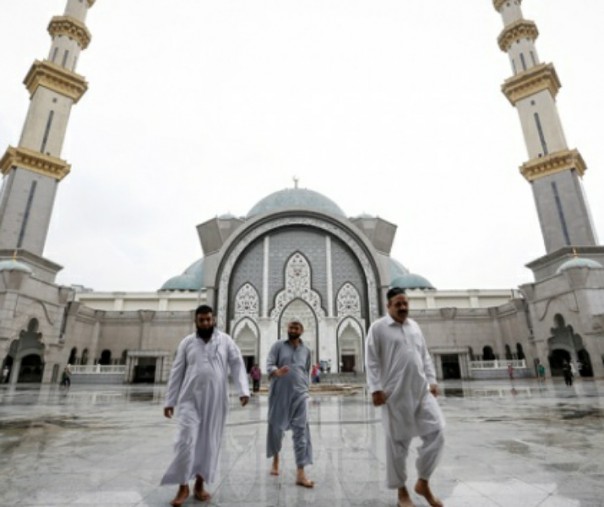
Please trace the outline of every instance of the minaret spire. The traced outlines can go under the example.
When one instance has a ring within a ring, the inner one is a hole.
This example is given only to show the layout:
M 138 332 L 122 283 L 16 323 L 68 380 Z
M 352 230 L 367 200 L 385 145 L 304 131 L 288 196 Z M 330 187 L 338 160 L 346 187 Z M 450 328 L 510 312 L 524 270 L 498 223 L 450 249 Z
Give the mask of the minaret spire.
M 531 183 L 547 254 L 566 247 L 577 246 L 595 246 L 597 242 L 588 207 L 582 188 L 581 178 L 586 169 L 585 163 L 577 149 L 570 150 L 567 145 L 558 113 L 555 99 L 561 85 L 553 64 L 540 63 L 535 46 L 538 31 L 534 22 L 524 19 L 521 10 L 521 0 L 493 0 L 494 7 L 503 16 L 504 28 L 498 38 L 499 46 L 510 58 L 513 75 L 503 83 L 502 90 L 510 102 L 518 110 L 529 158 L 520 168 L 521 173 Z
M 35 61 L 23 81 L 30 94 L 30 104 L 18 146 L 10 146 L 0 160 L 0 171 L 3 175 L 2 190 L 0 194 L 0 250 L 24 250 L 38 256 L 42 256 L 58 182 L 69 173 L 70 165 L 60 158 L 71 108 L 87 90 L 87 81 L 75 71 L 80 52 L 88 46 L 91 36 L 85 24 L 87 11 L 96 0 L 68 0 L 64 14 L 53 17 L 48 26 L 52 41 L 48 58 L 42 61 Z

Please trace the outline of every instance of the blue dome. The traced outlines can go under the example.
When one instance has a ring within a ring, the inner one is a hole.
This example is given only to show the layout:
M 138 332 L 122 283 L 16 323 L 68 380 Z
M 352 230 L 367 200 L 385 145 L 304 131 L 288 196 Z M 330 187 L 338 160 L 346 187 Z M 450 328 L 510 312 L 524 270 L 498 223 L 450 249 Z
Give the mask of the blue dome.
M 406 275 L 410 273 L 408 269 L 403 266 L 400 262 L 390 257 L 390 281 L 392 282 L 397 278 Z
M 183 274 L 171 278 L 162 285 L 159 291 L 197 291 L 202 288 L 203 278 L 203 258 L 197 261 L 187 268 Z
M 0 271 L 18 271 L 25 272 L 29 274 L 33 273 L 32 269 L 27 265 L 21 262 L 14 260 L 4 260 L 0 262 Z
M 344 213 L 338 205 L 330 199 L 319 193 L 308 189 L 292 188 L 282 190 L 273 193 L 260 200 L 248 213 L 246 218 L 251 218 L 255 216 L 271 212 L 276 212 L 291 209 L 307 209 L 341 217 L 345 217 Z
M 576 257 L 566 261 L 557 268 L 556 274 L 559 274 L 568 269 L 580 267 L 586 267 L 592 269 L 596 269 L 604 267 L 600 263 L 592 259 Z
M 391 282 L 391 287 L 396 287 L 404 289 L 414 289 L 431 290 L 435 290 L 435 287 L 425 278 L 420 275 L 409 273 L 398 277 Z

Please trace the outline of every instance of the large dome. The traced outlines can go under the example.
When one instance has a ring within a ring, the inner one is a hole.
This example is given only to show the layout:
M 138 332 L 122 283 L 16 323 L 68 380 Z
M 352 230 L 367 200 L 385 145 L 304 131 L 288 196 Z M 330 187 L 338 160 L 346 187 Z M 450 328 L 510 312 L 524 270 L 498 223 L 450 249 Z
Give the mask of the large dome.
M 319 193 L 311 190 L 298 188 L 290 188 L 275 192 L 265 197 L 256 204 L 252 208 L 247 214 L 247 218 L 251 218 L 255 216 L 271 212 L 276 212 L 291 209 L 308 209 L 342 217 L 346 217 L 344 213 L 338 205 L 330 199 Z

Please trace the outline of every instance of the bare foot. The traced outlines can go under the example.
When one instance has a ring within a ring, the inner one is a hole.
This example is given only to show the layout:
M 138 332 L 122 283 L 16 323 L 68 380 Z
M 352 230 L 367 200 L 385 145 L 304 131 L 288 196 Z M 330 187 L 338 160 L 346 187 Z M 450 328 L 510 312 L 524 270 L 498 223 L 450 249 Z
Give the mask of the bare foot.
M 403 487 L 398 489 L 398 507 L 415 507 L 415 506 L 411 500 L 411 499 L 406 488 L 407 487 Z
M 194 489 L 194 495 L 197 500 L 202 501 L 207 501 L 211 499 L 211 494 L 204 489 L 204 481 L 202 477 L 198 475 L 196 478 Z
M 271 468 L 270 475 L 277 476 L 279 475 L 279 455 L 277 454 L 273 456 L 272 466 Z
M 314 482 L 308 478 L 304 477 L 305 478 L 297 478 L 296 483 L 296 485 L 301 486 L 307 488 L 314 488 Z
M 428 481 L 423 479 L 418 479 L 414 489 L 416 493 L 424 497 L 428 503 L 432 507 L 444 507 L 444 505 L 438 497 L 434 496 L 430 489 Z
M 169 503 L 174 507 L 179 507 L 183 505 L 183 504 L 188 498 L 190 494 L 189 485 L 180 485 L 176 497 Z

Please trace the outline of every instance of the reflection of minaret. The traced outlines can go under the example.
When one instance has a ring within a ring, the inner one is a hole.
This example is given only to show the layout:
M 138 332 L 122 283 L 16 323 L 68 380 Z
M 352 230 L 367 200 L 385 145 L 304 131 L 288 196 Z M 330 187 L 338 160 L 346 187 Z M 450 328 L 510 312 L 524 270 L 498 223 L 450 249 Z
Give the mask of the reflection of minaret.
M 529 156 L 529 160 L 520 167 L 521 173 L 531 184 L 547 254 L 575 245 L 588 247 L 597 245 L 597 241 L 591 221 L 588 206 L 581 186 L 581 177 L 586 169 L 585 163 L 578 151 L 568 149 L 554 99 L 560 87 L 560 83 L 553 65 L 540 63 L 534 44 L 538 31 L 534 22 L 523 19 L 519 0 L 493 0 L 494 6 L 503 17 L 504 27 L 498 39 L 500 48 L 509 55 L 514 75 L 504 82 L 501 90 L 518 111 Z
M 0 250 L 24 250 L 36 256 L 42 256 L 57 188 L 60 180 L 68 174 L 70 167 L 60 156 L 72 105 L 80 99 L 87 89 L 87 84 L 83 76 L 74 72 L 80 52 L 88 46 L 91 36 L 84 23 L 88 9 L 94 4 L 95 0 L 68 0 L 64 15 L 53 17 L 48 27 L 52 42 L 48 58 L 42 61 L 35 61 L 25 78 L 24 83 L 30 94 L 30 104 L 18 147 L 9 147 L 0 161 L 0 170 L 4 176 L 0 200 Z

